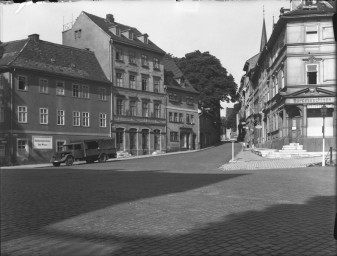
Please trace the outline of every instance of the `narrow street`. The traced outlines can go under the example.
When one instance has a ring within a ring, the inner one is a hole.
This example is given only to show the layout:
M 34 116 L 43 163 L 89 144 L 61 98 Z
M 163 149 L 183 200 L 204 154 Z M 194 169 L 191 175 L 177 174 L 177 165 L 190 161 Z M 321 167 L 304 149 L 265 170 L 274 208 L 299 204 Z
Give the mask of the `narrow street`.
M 223 170 L 218 168 L 231 159 L 231 144 L 227 143 L 216 147 L 196 152 L 91 164 L 43 168 L 1 170 L 1 255 L 51 255 L 60 256 L 111 255 L 136 256 L 171 255 L 336 255 L 336 243 L 333 237 L 333 228 L 335 212 L 335 171 L 334 167 L 316 168 L 234 170 Z M 241 151 L 240 145 L 235 143 L 235 152 Z

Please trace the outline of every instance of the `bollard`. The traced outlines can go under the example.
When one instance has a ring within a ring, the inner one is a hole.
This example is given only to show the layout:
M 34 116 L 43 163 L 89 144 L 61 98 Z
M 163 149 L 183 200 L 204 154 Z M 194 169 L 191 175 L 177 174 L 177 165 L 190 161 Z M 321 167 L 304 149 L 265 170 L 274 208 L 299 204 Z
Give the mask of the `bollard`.
M 330 147 L 330 165 L 332 165 L 332 147 Z

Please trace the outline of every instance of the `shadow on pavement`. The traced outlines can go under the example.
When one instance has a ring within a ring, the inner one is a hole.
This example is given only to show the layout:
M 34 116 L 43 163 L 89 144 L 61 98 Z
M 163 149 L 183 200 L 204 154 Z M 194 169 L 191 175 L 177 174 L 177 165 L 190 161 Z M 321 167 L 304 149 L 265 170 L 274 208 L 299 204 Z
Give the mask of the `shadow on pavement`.
M 1 242 L 21 237 L 34 232 L 50 224 L 86 213 L 118 204 L 157 196 L 186 191 L 242 176 L 247 174 L 202 174 L 172 173 L 160 171 L 143 171 L 99 170 L 95 171 L 89 170 L 63 169 L 61 176 L 58 169 L 48 170 L 44 172 L 32 170 L 6 171 L 1 172 Z
M 159 235 L 147 236 L 136 235 L 132 236 L 95 234 L 88 233 L 84 234 L 49 230 L 50 231 L 41 231 L 40 235 L 44 237 L 68 239 L 72 241 L 93 242 L 97 244 L 103 244 L 108 247 L 114 245 L 117 249 L 107 254 L 97 250 L 95 255 L 109 255 L 113 256 L 122 255 L 148 256 L 161 255 L 250 255 L 319 255 L 329 256 L 336 255 L 336 243 L 333 237 L 333 229 L 336 197 L 332 196 L 319 196 L 310 199 L 306 204 L 281 204 L 269 207 L 262 211 L 249 211 L 224 217 L 223 221 L 210 223 L 202 227 L 191 230 L 185 234 L 179 235 L 163 236 Z M 50 255 L 68 255 L 70 249 L 66 247 L 62 250 L 50 251 Z

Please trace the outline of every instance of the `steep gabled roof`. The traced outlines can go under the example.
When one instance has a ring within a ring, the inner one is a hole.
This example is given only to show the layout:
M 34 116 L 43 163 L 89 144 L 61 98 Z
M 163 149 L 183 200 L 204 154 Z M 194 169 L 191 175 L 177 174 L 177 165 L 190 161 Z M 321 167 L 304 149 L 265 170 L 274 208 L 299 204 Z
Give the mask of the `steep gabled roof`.
M 170 58 L 166 56 L 165 57 L 163 60 L 164 69 L 173 73 L 175 79 L 181 78 L 183 75 L 183 73 L 181 71 L 171 58 Z
M 255 67 L 259 58 L 260 54 L 259 52 L 258 54 L 254 55 L 254 56 L 247 60 L 244 66 L 243 71 L 246 71 L 247 73 Z
M 8 42 L 0 44 L 0 68 L 13 67 L 48 72 L 56 74 L 69 76 L 77 78 L 93 80 L 103 82 L 109 82 L 101 68 L 95 55 L 92 51 L 75 48 L 40 40 L 38 35 L 35 34 L 24 40 Z
M 316 1 L 318 2 L 310 7 L 302 3 L 295 9 L 289 12 L 287 12 L 283 15 L 286 17 L 287 16 L 292 16 L 305 15 L 303 16 L 310 15 L 319 14 L 334 13 L 336 9 L 336 5 L 335 1 Z
M 139 36 L 143 35 L 139 30 L 133 27 L 128 26 L 120 23 L 114 22 L 113 23 L 109 22 L 105 19 L 83 11 L 84 14 L 90 19 L 98 26 L 116 42 L 129 45 L 131 46 L 156 52 L 160 54 L 165 54 L 165 52 L 156 45 L 150 40 L 148 40 L 148 43 L 144 43 L 137 38 L 137 36 Z M 124 35 L 117 36 L 112 31 L 108 30 L 114 26 L 116 26 L 122 30 L 120 31 L 129 30 L 135 35 L 133 39 L 126 38 Z
M 260 46 L 260 52 L 262 52 L 264 48 L 267 43 L 267 36 L 266 29 L 265 20 L 263 17 L 263 23 L 262 32 Z

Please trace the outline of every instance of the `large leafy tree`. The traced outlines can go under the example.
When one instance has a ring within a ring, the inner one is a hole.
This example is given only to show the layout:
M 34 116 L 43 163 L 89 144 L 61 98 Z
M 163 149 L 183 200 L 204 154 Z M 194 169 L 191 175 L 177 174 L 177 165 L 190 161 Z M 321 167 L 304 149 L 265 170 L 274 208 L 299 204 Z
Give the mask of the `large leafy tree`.
M 198 50 L 187 54 L 184 56 L 186 57 L 178 58 L 168 55 L 173 59 L 184 75 L 184 78 L 189 80 L 193 87 L 200 92 L 199 101 L 199 109 L 206 111 L 214 117 L 214 123 L 218 124 L 220 130 L 220 124 L 221 126 L 220 115 L 220 109 L 222 108 L 220 102 L 235 102 L 237 99 L 237 86 L 232 75 L 228 74 L 227 70 L 221 64 L 220 60 L 208 52 L 201 52 Z

